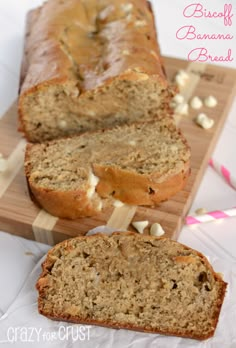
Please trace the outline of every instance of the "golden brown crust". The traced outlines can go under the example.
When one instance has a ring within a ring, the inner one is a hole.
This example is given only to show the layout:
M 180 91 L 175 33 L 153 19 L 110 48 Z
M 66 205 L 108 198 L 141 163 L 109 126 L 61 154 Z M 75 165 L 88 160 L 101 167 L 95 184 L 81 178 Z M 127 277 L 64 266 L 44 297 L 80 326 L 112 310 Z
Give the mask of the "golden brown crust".
M 166 110 L 170 111 L 168 104 L 172 94 L 172 89 L 168 85 L 158 43 L 157 44 L 154 18 L 150 4 L 145 0 L 130 0 L 127 5 L 132 4 L 136 15 L 129 20 L 121 14 L 122 3 L 127 4 L 127 1 L 119 0 L 89 0 L 85 1 L 79 0 L 69 0 L 62 2 L 58 0 L 50 0 L 37 9 L 28 13 L 25 50 L 21 73 L 20 92 L 18 107 L 20 126 L 20 130 L 24 132 L 28 140 L 35 141 L 27 128 L 25 119 L 26 113 L 24 105 L 27 96 L 33 96 L 37 91 L 41 91 L 51 85 L 61 85 L 73 81 L 79 85 L 81 102 L 88 97 L 89 92 L 99 93 L 99 90 L 120 80 L 139 81 L 145 77 L 153 81 L 157 81 L 163 90 L 168 90 L 166 97 Z M 101 15 L 109 6 L 113 6 L 114 10 L 111 15 L 113 20 L 112 24 L 106 19 L 100 19 Z M 101 30 L 100 39 L 101 43 L 91 43 L 89 36 Z M 142 21 L 146 23 L 145 27 L 136 28 L 134 24 Z M 96 66 L 110 67 L 97 72 Z M 103 46 L 104 42 L 107 48 L 104 53 L 98 46 Z M 130 55 L 120 54 L 124 51 L 130 51 Z M 92 62 L 96 58 L 99 62 Z
M 112 322 L 89 319 L 86 320 L 72 315 L 65 316 L 62 312 L 61 315 L 51 315 L 44 311 L 43 304 L 44 291 L 47 286 L 49 286 L 47 276 L 49 274 L 54 262 L 52 256 L 55 250 L 62 247 L 66 250 L 70 250 L 69 243 L 70 239 L 58 244 L 49 251 L 46 259 L 42 264 L 42 272 L 36 284 L 36 288 L 39 292 L 38 303 L 38 307 L 39 313 L 53 320 L 60 320 L 72 322 L 79 324 L 95 325 L 118 329 L 125 329 L 144 332 L 151 333 L 156 333 L 174 336 L 204 340 L 213 336 L 218 322 L 220 312 L 226 292 L 227 283 L 223 281 L 220 275 L 214 271 L 207 258 L 201 253 L 197 252 L 198 255 L 210 270 L 214 276 L 221 284 L 221 292 L 218 298 L 218 301 L 216 306 L 214 323 L 212 326 L 212 331 L 205 335 L 192 332 L 190 335 L 186 334 L 180 331 L 170 330 L 159 330 L 148 327 L 143 327 Z M 143 235 L 141 236 L 135 233 L 127 231 L 129 232 L 115 232 L 111 235 L 117 235 L 124 234 L 128 236 L 133 234 L 136 238 L 145 239 L 149 241 L 159 239 L 167 239 L 164 237 L 158 237 Z M 73 239 L 81 240 L 89 238 L 105 238 L 105 235 L 99 233 L 99 234 L 87 236 L 79 236 Z M 174 241 L 171 242 L 181 245 L 190 252 L 195 250 L 181 243 Z

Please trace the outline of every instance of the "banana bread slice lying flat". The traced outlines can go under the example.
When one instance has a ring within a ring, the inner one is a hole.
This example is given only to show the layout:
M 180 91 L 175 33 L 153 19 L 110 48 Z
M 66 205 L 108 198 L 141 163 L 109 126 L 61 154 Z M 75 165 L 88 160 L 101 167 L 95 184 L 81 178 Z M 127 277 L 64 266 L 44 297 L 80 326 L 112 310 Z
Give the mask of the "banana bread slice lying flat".
M 46 260 L 42 265 L 43 271 L 37 283 L 37 288 L 39 292 L 38 307 L 40 313 L 52 319 L 105 326 L 116 328 L 121 328 L 201 339 L 205 339 L 213 335 L 217 324 L 227 285 L 218 274 L 214 272 L 207 259 L 200 253 L 168 238 L 160 238 L 135 234 L 130 232 L 122 232 L 106 236 L 101 234 L 76 238 L 62 242 L 49 251 Z
M 103 205 L 112 198 L 131 205 L 155 205 L 175 194 L 182 189 L 189 174 L 189 164 L 190 152 L 186 141 L 174 124 L 172 118 L 164 118 L 166 119 L 148 123 L 139 123 L 117 127 L 109 130 L 83 134 L 75 137 L 57 140 L 41 144 L 28 144 L 25 159 L 25 169 L 30 189 L 36 201 L 46 210 L 53 215 L 60 217 L 73 219 L 83 216 L 91 216 L 101 211 Z

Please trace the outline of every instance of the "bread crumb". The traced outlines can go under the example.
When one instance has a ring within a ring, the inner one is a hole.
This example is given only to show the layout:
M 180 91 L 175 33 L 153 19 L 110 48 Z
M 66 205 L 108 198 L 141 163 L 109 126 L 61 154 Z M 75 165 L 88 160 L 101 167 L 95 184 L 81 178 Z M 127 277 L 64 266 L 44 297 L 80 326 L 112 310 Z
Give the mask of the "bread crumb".
M 207 210 L 204 208 L 199 208 L 195 210 L 195 214 L 198 215 L 203 215 L 207 213 Z
M 204 99 L 204 103 L 206 107 L 213 108 L 218 104 L 218 103 L 217 99 L 213 96 L 208 96 L 208 97 Z
M 214 120 L 210 118 L 205 114 L 204 113 L 200 113 L 195 119 L 195 123 L 199 125 L 200 126 L 205 129 L 209 129 L 213 127 L 214 123 Z
M 177 105 L 174 111 L 176 111 L 174 112 L 180 115 L 185 115 L 187 116 L 189 112 L 189 105 L 186 103 L 181 104 Z
M 141 234 L 143 234 L 145 228 L 148 226 L 149 222 L 147 221 L 136 221 L 132 223 L 132 226 Z
M 150 230 L 150 234 L 154 236 L 159 236 L 157 237 L 164 235 L 165 233 L 165 232 L 162 227 L 159 223 L 155 223 L 151 226 Z
M 119 207 L 125 206 L 124 205 L 124 203 L 118 200 L 114 200 L 113 205 L 113 206 L 118 208 Z
M 154 57 L 159 59 L 158 54 L 153 50 L 150 51 L 150 52 Z
M 1 154 L 0 155 L 0 172 L 5 172 L 8 168 L 8 164 L 6 159 L 2 157 L 4 156 Z
M 196 96 L 192 98 L 190 102 L 190 106 L 194 109 L 197 109 L 195 110 L 202 108 L 203 104 L 202 100 L 197 96 Z

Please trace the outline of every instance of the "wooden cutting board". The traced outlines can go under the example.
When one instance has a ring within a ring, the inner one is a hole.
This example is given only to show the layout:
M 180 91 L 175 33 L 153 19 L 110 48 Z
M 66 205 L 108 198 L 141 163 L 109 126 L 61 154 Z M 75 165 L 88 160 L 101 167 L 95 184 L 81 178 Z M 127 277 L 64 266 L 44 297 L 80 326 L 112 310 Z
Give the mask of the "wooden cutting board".
M 123 227 L 126 218 L 126 226 L 131 221 L 149 220 L 150 225 L 157 221 L 163 226 L 167 236 L 176 239 L 183 223 L 184 218 L 190 207 L 200 183 L 208 162 L 222 129 L 235 94 L 236 70 L 196 63 L 169 58 L 165 58 L 167 74 L 171 81 L 180 68 L 189 72 L 190 79 L 181 92 L 187 100 L 196 95 L 202 97 L 213 95 L 218 99 L 218 107 L 211 109 L 203 108 L 200 112 L 205 112 L 216 121 L 213 128 L 209 130 L 203 130 L 192 121 L 199 111 L 191 110 L 189 116 L 175 117 L 192 149 L 191 176 L 184 190 L 168 201 L 161 204 L 155 208 L 144 207 L 125 209 L 108 210 L 93 218 L 83 218 L 72 221 L 55 218 L 39 208 L 32 202 L 29 196 L 23 169 L 23 162 L 25 142 L 21 135 L 17 132 L 17 107 L 15 102 L 0 121 L 0 152 L 8 161 L 8 170 L 0 175 L 0 230 L 6 231 L 16 235 L 50 244 L 56 243 L 66 238 L 84 234 L 89 230 L 97 226 L 104 225 L 115 225 L 118 229 L 120 220 Z

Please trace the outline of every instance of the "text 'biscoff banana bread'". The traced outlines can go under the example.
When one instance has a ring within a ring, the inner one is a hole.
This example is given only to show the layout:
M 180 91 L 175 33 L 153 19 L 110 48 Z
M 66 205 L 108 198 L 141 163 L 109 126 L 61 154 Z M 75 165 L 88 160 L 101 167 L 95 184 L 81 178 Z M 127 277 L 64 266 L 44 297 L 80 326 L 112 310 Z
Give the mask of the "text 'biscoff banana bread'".
M 115 200 L 132 205 L 139 205 L 154 206 L 180 191 L 183 187 L 189 174 L 190 151 L 185 139 L 175 125 L 172 118 L 167 118 L 156 121 L 120 126 L 104 131 L 90 132 L 69 138 L 55 140 L 45 143 L 27 145 L 25 159 L 25 171 L 29 186 L 34 198 L 46 211 L 58 217 L 74 219 L 83 216 L 91 216 L 101 211 L 103 207 L 107 207 L 107 202 L 111 203 Z
M 212 336 L 216 328 L 227 285 L 219 274 L 215 273 L 207 259 L 200 253 L 168 238 L 161 238 L 124 232 L 115 233 L 110 236 L 100 234 L 91 236 L 79 237 L 62 242 L 49 251 L 46 259 L 42 266 L 43 271 L 37 283 L 37 288 L 39 292 L 38 307 L 40 313 L 52 319 L 70 321 L 76 323 L 92 324 L 116 328 L 122 328 L 155 333 L 180 336 L 202 340 Z
M 29 13 L 25 49 L 25 54 L 22 67 L 19 103 L 20 127 L 29 141 L 34 142 L 40 142 L 100 128 L 106 128 L 140 120 L 147 120 L 156 116 L 170 113 L 169 102 L 173 95 L 174 91 L 168 84 L 158 46 L 153 15 L 150 4 L 145 0 L 49 0 L 41 7 Z

